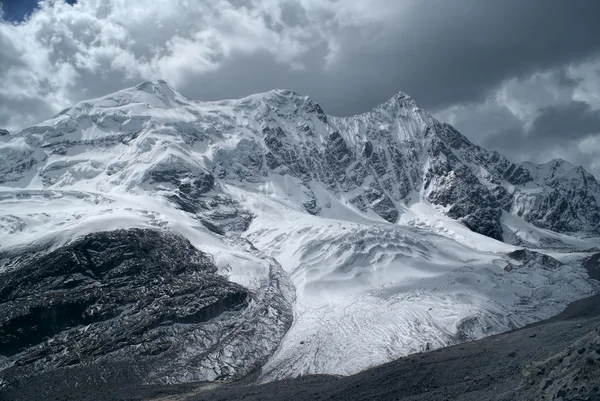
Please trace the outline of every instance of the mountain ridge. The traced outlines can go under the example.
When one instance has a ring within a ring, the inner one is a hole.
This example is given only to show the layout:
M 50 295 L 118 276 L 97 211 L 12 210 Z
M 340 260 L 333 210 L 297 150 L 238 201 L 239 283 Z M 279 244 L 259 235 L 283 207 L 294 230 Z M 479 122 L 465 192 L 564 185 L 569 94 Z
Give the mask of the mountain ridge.
M 542 228 L 569 234 L 600 235 L 600 185 L 591 174 L 564 161 L 553 162 L 552 177 L 547 177 L 549 164 L 513 163 L 497 152 L 490 152 L 474 144 L 448 124 L 441 123 L 420 108 L 412 98 L 401 91 L 368 112 L 348 117 L 328 116 L 316 102 L 293 91 L 279 89 L 234 100 L 198 102 L 180 95 L 164 81 L 148 81 L 128 89 L 78 104 L 61 112 L 54 118 L 25 130 L 11 138 L 24 136 L 26 144 L 52 147 L 53 137 L 62 137 L 83 123 L 89 125 L 79 140 L 87 141 L 110 136 L 110 124 L 119 124 L 118 132 L 136 136 L 158 120 L 170 120 L 169 124 L 177 130 L 185 123 L 192 134 L 186 139 L 194 142 L 205 141 L 216 150 L 202 166 L 221 179 L 259 180 L 271 173 L 292 176 L 302 180 L 307 194 L 307 212 L 318 213 L 322 208 L 308 183 L 315 179 L 333 191 L 354 194 L 348 201 L 362 212 L 372 210 L 386 221 L 396 223 L 403 207 L 418 193 L 421 200 L 440 206 L 448 216 L 460 221 L 472 230 L 499 240 L 507 240 L 513 234 L 505 235 L 501 220 L 503 210 Z M 238 132 L 247 137 L 239 140 L 253 148 L 240 149 L 235 156 L 227 146 L 219 146 L 224 131 Z M 248 154 L 255 162 L 235 163 Z M 536 193 L 530 187 L 542 189 Z

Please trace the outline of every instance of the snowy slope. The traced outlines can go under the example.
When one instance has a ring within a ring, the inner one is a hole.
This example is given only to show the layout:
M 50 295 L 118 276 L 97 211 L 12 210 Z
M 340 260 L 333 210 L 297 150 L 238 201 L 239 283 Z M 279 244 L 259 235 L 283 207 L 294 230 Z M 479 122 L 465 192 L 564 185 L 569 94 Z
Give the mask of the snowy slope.
M 8 262 L 25 250 L 48 252 L 91 232 L 135 227 L 168 230 L 186 237 L 193 245 L 212 256 L 221 274 L 252 291 L 265 317 L 261 324 L 277 326 L 257 346 L 249 344 L 245 354 L 273 353 L 263 370 L 265 380 L 311 373 L 349 374 L 406 354 L 473 339 L 517 327 L 558 313 L 567 303 L 597 291 L 597 283 L 588 280 L 587 274 L 570 251 L 583 258 L 600 245 L 600 185 L 590 174 L 565 162 L 514 165 L 499 154 L 476 147 L 450 126 L 438 122 L 402 92 L 368 113 L 346 118 L 327 116 L 315 101 L 290 91 L 277 90 L 236 100 L 197 102 L 176 92 L 163 81 L 145 83 L 98 99 L 83 102 L 17 134 L 0 136 L 0 271 L 12 269 Z M 294 323 L 283 339 L 283 319 L 270 314 L 269 304 L 275 302 L 280 311 L 293 306 Z M 220 377 L 216 371 L 181 372 L 161 380 L 172 382 Z M 219 366 L 242 373 L 244 361 L 225 350 L 217 357 Z M 516 245 L 544 251 L 520 254 Z
M 515 328 L 558 313 L 567 302 L 593 290 L 584 271 L 572 266 L 546 266 L 542 263 L 528 263 L 511 272 L 505 271 L 515 262 L 505 254 L 511 247 L 495 246 L 497 252 L 482 252 L 485 239 L 480 243 L 473 237 L 471 247 L 429 232 L 382 224 L 360 224 L 337 220 L 303 218 L 298 221 L 268 222 L 255 221 L 246 234 L 250 241 L 276 258 L 289 273 L 296 287 L 297 299 L 294 324 L 275 355 L 264 368 L 264 378 L 268 380 L 311 373 L 352 374 L 410 353 L 433 349 Z

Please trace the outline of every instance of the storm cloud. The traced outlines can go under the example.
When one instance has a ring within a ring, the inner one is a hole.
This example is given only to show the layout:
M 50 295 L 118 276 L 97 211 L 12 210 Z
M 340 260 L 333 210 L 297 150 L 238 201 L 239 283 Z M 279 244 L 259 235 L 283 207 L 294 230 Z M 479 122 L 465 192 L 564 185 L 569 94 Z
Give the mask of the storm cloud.
M 552 138 L 565 139 L 569 140 L 582 138 L 588 135 L 600 132 L 600 110 L 592 110 L 588 103 L 581 101 L 573 101 L 566 104 L 542 108 L 532 124 L 531 135 L 532 139 Z
M 599 143 L 600 75 L 600 2 L 593 0 L 570 2 L 559 0 L 510 0 L 489 2 L 468 0 L 372 0 L 217 0 L 209 1 L 159 0 L 151 2 L 114 0 L 79 0 L 74 6 L 60 1 L 44 1 L 24 22 L 0 21 L 0 126 L 15 131 L 46 118 L 77 101 L 105 94 L 147 79 L 164 79 L 184 94 L 200 100 L 231 98 L 277 88 L 288 88 L 313 97 L 329 114 L 348 115 L 366 111 L 401 90 L 411 95 L 424 108 L 453 125 L 475 142 L 504 152 L 511 158 L 544 161 L 549 157 L 564 157 L 600 176 L 600 149 L 595 152 L 589 148 Z

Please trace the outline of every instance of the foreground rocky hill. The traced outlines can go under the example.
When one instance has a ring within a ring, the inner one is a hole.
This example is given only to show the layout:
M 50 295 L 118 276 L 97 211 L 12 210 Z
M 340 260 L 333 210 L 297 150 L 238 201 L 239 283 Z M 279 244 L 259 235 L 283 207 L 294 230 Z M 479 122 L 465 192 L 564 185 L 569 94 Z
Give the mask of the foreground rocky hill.
M 473 401 L 477 400 L 514 401 L 539 400 L 597 400 L 600 396 L 600 299 L 596 296 L 572 304 L 559 316 L 529 327 L 465 344 L 414 355 L 347 377 L 311 376 L 259 385 L 254 384 L 252 378 L 227 384 L 219 383 L 200 383 L 172 386 L 146 386 L 132 385 L 123 380 L 113 385 L 99 385 L 86 383 L 87 374 L 79 375 L 65 371 L 38 377 L 27 387 L 4 394 L 7 401 L 51 399 L 60 400 L 105 400 L 109 401 L 138 400 L 166 401 L 171 400 L 203 401 L 236 400 L 264 401 L 295 400 L 392 400 L 412 401 L 449 400 Z
M 24 384 L 33 376 L 59 368 L 73 366 L 102 367 L 112 377 L 123 374 L 122 367 L 127 367 L 126 377 L 131 381 L 147 381 L 160 382 L 240 378 L 258 368 L 265 362 L 288 329 L 292 320 L 291 305 L 275 292 L 270 299 L 258 298 L 247 289 L 218 275 L 213 259 L 194 247 L 184 238 L 163 231 L 131 229 L 89 234 L 68 245 L 49 252 L 22 253 L 5 261 L 6 272 L 0 274 L 0 342 L 1 364 L 0 387 L 11 387 Z

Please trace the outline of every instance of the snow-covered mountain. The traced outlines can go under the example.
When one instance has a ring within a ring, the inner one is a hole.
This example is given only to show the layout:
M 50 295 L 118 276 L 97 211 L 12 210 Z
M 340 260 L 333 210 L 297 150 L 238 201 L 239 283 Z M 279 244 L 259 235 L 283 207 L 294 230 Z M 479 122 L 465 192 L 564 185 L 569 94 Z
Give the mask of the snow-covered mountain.
M 8 340 L 0 341 L 0 386 L 31 374 L 78 364 L 144 362 L 137 373 L 139 380 L 168 382 L 239 377 L 261 366 L 264 380 L 313 373 L 347 374 L 411 353 L 476 338 L 517 327 L 558 313 L 567 303 L 598 290 L 580 263 L 600 242 L 600 184 L 586 171 L 563 161 L 513 164 L 500 154 L 477 147 L 449 125 L 438 122 L 402 92 L 365 114 L 342 118 L 327 115 L 315 101 L 291 91 L 276 90 L 235 100 L 199 103 L 176 92 L 163 81 L 145 83 L 97 99 L 81 102 L 51 119 L 12 135 L 4 131 L 0 136 L 0 278 L 0 331 Z M 148 263 L 180 264 L 181 255 L 168 255 L 168 249 L 186 249 L 185 240 L 200 250 L 202 262 L 182 271 L 148 274 L 148 281 L 130 279 Z M 57 305 L 73 304 L 76 317 L 59 315 L 57 324 L 23 342 L 11 327 L 42 319 Z M 61 283 L 65 281 L 84 294 L 88 288 L 111 288 L 130 282 L 126 295 L 70 298 Z M 221 295 L 199 303 L 187 297 L 180 284 L 188 281 L 200 289 L 211 285 L 215 294 L 237 294 L 236 302 L 224 303 Z M 164 256 L 146 256 L 144 243 L 130 250 L 124 242 L 143 231 Z M 32 265 L 42 269 L 55 268 L 55 260 L 70 260 L 50 281 L 44 274 L 22 281 Z M 126 343 L 115 346 L 113 337 L 100 335 L 113 323 L 131 333 Z M 29 283 L 48 297 L 31 298 L 24 287 L 2 283 Z M 110 259 L 98 273 L 98 260 L 91 257 L 101 249 Z M 157 285 L 177 301 L 166 302 L 152 290 Z M 106 250 L 115 244 L 128 251 L 126 259 Z M 110 313 L 95 313 L 110 298 Z M 157 313 L 142 314 L 140 301 Z M 51 357 L 78 352 L 78 358 Z M 149 290 L 154 298 L 139 298 Z
M 83 187 L 99 191 L 107 187 L 106 183 L 130 189 L 170 184 L 179 203 L 212 189 L 216 182 L 259 186 L 275 175 L 296 181 L 293 200 L 310 214 L 328 216 L 331 195 L 364 214 L 374 213 L 389 223 L 396 223 L 404 210 L 415 202 L 437 205 L 440 211 L 476 232 L 501 240 L 514 233 L 502 223 L 503 211 L 538 226 L 561 233 L 600 236 L 600 184 L 584 169 L 559 160 L 542 165 L 529 163 L 513 164 L 496 152 L 489 152 L 473 144 L 449 125 L 440 123 L 424 111 L 407 95 L 400 93 L 368 113 L 345 118 L 327 116 L 314 101 L 291 91 L 277 90 L 241 99 L 207 103 L 195 102 L 177 93 L 163 81 L 150 82 L 66 109 L 53 119 L 25 130 L 3 146 L 0 182 L 43 189 Z M 184 177 L 188 178 L 191 194 L 181 187 Z M 95 153 L 81 152 L 81 147 L 95 147 Z

